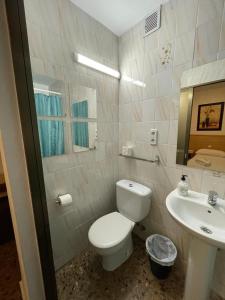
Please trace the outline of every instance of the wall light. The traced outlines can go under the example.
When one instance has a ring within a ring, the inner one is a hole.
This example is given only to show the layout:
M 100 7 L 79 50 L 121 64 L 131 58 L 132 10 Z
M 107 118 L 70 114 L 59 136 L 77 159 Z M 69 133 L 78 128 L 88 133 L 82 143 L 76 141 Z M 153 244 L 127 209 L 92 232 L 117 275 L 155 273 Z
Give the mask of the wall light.
M 85 65 L 91 68 L 104 73 L 111 76 L 119 79 L 120 77 L 120 72 L 116 70 L 106 66 L 91 59 L 83 55 L 78 53 L 74 53 L 75 58 L 78 63 Z
M 137 80 L 134 79 L 125 75 L 122 75 L 122 80 L 129 82 L 135 85 L 140 87 L 144 87 L 145 89 L 146 85 L 144 82 Z

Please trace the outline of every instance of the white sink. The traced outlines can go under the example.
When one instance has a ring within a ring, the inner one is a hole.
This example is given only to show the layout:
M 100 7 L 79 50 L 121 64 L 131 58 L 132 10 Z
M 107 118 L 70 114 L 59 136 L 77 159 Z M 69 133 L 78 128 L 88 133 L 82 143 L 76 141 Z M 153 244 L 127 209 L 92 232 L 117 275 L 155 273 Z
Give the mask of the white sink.
M 178 194 L 176 189 L 167 196 L 166 203 L 167 208 L 172 217 L 186 229 L 191 233 L 197 237 L 204 240 L 208 243 L 216 247 L 225 248 L 225 201 L 219 198 L 215 207 L 208 204 L 208 195 L 192 191 L 189 192 L 187 197 L 183 197 Z M 205 228 L 210 230 L 210 233 L 208 233 L 201 228 Z
M 184 299 L 187 300 L 208 300 L 210 287 L 212 280 L 216 255 L 218 248 L 225 248 L 225 201 L 219 198 L 215 207 L 208 204 L 208 195 L 192 191 L 189 192 L 187 197 L 180 196 L 176 190 L 175 190 L 169 194 L 166 199 L 166 206 L 171 216 L 192 235 L 189 252 Z

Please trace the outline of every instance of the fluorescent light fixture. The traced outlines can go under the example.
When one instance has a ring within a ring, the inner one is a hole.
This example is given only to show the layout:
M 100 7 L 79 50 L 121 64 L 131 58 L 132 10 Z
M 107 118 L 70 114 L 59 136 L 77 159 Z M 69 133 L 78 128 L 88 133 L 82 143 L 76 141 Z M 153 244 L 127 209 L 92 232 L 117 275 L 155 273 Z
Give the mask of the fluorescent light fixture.
M 75 54 L 76 59 L 78 63 L 85 65 L 91 68 L 106 74 L 119 79 L 120 78 L 120 74 L 119 71 L 116 70 L 106 66 L 91 59 L 83 55 L 78 53 L 79 54 Z
M 37 88 L 34 87 L 34 91 L 47 93 L 59 95 L 63 95 L 61 93 L 49 90 L 48 90 Z
M 134 79 L 125 75 L 124 76 L 123 74 L 122 79 L 135 85 L 140 87 L 144 87 L 145 89 L 146 85 L 144 82 L 137 80 Z

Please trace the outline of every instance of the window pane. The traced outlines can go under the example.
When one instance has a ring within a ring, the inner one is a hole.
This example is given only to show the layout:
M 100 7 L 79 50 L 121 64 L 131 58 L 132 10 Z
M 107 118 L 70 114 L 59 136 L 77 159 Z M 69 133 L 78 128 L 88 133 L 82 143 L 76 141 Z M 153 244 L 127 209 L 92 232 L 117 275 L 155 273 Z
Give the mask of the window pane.
M 63 116 L 62 97 L 59 95 L 47 95 L 43 93 L 35 93 L 35 101 L 36 111 L 38 116 Z
M 62 121 L 50 120 L 38 120 L 38 124 L 39 136 L 41 151 L 42 157 L 48 157 L 57 155 L 61 155 L 65 153 L 64 140 L 64 122 Z

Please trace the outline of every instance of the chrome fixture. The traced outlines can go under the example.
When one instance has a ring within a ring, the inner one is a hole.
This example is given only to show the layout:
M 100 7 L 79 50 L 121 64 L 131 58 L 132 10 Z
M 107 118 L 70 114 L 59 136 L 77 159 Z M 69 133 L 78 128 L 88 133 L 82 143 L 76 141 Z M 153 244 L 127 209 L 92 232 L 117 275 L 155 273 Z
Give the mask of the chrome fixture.
M 153 159 L 147 159 L 133 156 L 120 154 L 118 155 L 123 157 L 137 160 L 144 161 L 157 164 L 158 166 L 160 163 L 160 157 L 157 155 L 156 154 L 155 159 L 151 160 Z
M 208 202 L 211 206 L 215 206 L 217 202 L 218 196 L 219 196 L 217 192 L 213 191 L 209 191 L 208 196 Z

